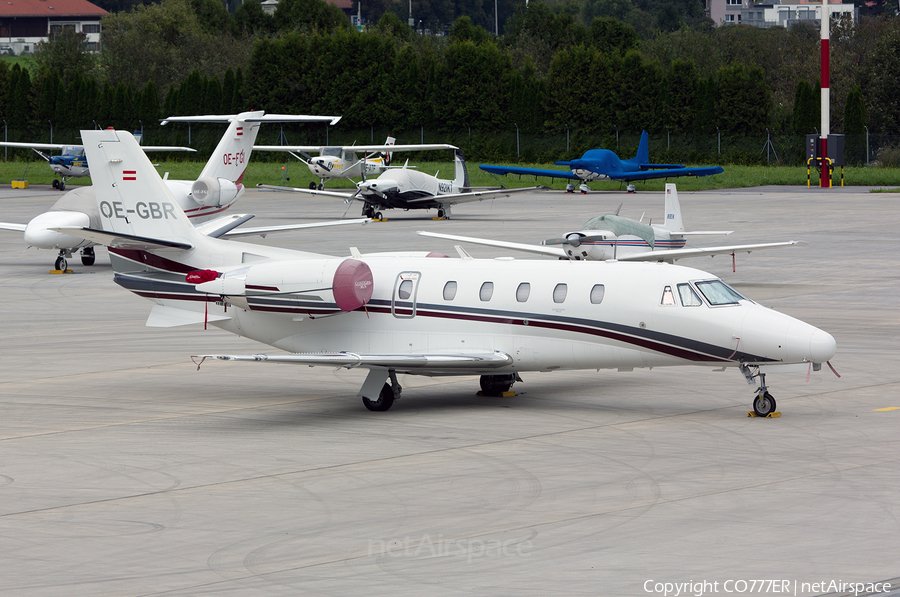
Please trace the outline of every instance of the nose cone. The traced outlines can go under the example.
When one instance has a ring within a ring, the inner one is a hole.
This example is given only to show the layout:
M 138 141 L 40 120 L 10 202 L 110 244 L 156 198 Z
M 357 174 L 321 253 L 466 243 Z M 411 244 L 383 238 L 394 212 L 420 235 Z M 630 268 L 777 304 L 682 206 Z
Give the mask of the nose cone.
M 87 214 L 80 212 L 58 211 L 53 211 L 38 215 L 29 222 L 24 233 L 24 240 L 28 245 L 40 248 L 51 249 L 73 249 L 88 245 L 89 241 L 55 231 L 51 228 L 64 227 L 90 227 L 90 219 Z
M 808 361 L 820 363 L 830 360 L 836 354 L 836 343 L 833 337 L 826 332 L 799 320 L 792 319 L 787 329 L 784 344 L 786 362 L 799 362 Z

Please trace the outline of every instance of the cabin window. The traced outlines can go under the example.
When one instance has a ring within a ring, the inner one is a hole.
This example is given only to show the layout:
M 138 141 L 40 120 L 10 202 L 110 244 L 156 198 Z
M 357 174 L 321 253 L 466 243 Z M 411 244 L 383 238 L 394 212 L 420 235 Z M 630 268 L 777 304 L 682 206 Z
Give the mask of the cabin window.
M 445 285 L 443 291 L 443 296 L 444 300 L 449 301 L 453 300 L 455 298 L 457 291 L 457 281 L 448 281 Z
M 530 283 L 520 283 L 517 288 L 516 295 L 516 300 L 519 302 L 525 302 L 528 300 L 530 293 Z
M 600 304 L 604 298 L 605 292 L 605 286 L 602 284 L 597 284 L 592 287 L 590 294 L 590 300 L 592 304 Z
M 398 298 L 403 300 L 409 299 L 411 295 L 413 284 L 412 280 L 403 280 L 400 285 L 398 289 Z
M 567 284 L 561 283 L 555 286 L 553 293 L 553 299 L 554 303 L 563 303 L 565 300 L 567 292 Z
M 742 295 L 722 281 L 717 279 L 698 282 L 696 284 L 697 289 L 699 290 L 711 305 L 729 305 L 738 304 L 740 300 L 747 300 Z
M 703 305 L 701 299 L 689 284 L 677 284 L 678 292 L 683 306 L 690 307 Z
M 480 288 L 479 297 L 481 301 L 489 301 L 492 296 L 494 288 L 493 282 L 484 282 Z
M 668 306 L 672 306 L 676 305 L 674 294 L 670 286 L 666 285 L 664 288 L 661 300 L 661 305 Z

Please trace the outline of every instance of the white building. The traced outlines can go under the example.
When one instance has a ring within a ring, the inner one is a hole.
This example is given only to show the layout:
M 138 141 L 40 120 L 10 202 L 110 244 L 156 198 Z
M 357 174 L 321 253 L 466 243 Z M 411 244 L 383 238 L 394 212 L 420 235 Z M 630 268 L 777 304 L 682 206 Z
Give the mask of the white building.
M 821 18 L 822 3 L 802 0 L 795 2 L 777 2 L 762 4 L 755 4 L 749 0 L 708 0 L 709 17 L 718 25 L 740 23 L 761 28 L 768 28 L 778 26 L 788 27 L 801 22 L 809 22 L 818 26 Z M 838 0 L 829 0 L 829 11 L 833 20 L 847 13 L 855 21 L 855 6 L 851 4 L 843 4 Z
M 33 52 L 37 43 L 46 40 L 56 32 L 67 28 L 86 35 L 89 50 L 99 51 L 101 30 L 100 19 L 107 11 L 85 0 L 2 0 L 0 4 L 0 53 L 12 52 L 16 55 Z

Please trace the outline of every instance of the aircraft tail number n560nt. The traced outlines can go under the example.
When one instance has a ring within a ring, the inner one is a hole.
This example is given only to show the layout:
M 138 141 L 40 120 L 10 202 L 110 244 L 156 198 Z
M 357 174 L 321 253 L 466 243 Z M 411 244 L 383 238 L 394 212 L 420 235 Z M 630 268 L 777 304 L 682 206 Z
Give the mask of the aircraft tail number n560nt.
M 351 252 L 350 258 L 218 240 L 199 233 L 178 208 L 167 218 L 102 217 L 102 229 L 71 226 L 60 231 L 108 244 L 116 283 L 154 303 L 147 325 L 168 327 L 203 322 L 281 350 L 274 354 L 195 355 L 213 359 L 367 369 L 359 394 L 369 410 L 386 410 L 402 395 L 398 375 L 479 375 L 485 393 L 504 392 L 526 372 L 696 365 L 738 368 L 751 383 L 760 383 L 752 402 L 758 415 L 769 415 L 776 406 L 764 380 L 767 373 L 797 366 L 817 370 L 837 352 L 834 337 L 813 326 L 753 302 L 708 272 L 670 264 L 598 261 L 502 260 Z M 94 173 L 98 202 L 121 202 L 125 212 L 151 202 L 177 205 L 129 133 L 114 131 L 84 131 L 88 156 L 104 173 Z M 136 170 L 142 182 L 119 182 L 123 169 Z

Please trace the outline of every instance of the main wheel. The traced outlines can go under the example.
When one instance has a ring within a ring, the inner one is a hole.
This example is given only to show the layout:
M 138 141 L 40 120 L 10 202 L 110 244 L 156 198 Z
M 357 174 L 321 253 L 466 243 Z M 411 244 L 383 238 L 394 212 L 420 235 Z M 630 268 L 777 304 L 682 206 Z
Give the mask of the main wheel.
M 483 394 L 490 396 L 500 396 L 505 392 L 509 391 L 515 380 L 515 374 L 508 375 L 482 375 L 480 378 L 480 386 Z
M 52 183 L 52 188 L 55 189 L 59 189 L 59 181 L 58 179 L 54 179 Z
M 362 398 L 363 403 L 368 410 L 382 412 L 390 409 L 394 401 L 394 395 L 393 390 L 390 384 L 385 383 L 379 395 L 378 400 L 374 401 L 364 396 Z
M 757 396 L 753 402 L 754 413 L 759 417 L 765 417 L 775 411 L 776 407 L 776 401 L 767 391 Z
M 316 187 L 316 189 L 321 191 L 322 190 L 324 189 L 324 185 L 323 183 L 319 183 Z
M 309 185 L 309 189 L 311 190 L 315 190 L 316 188 L 316 183 L 314 182 L 310 182 Z
M 64 181 L 60 180 L 58 188 L 60 191 L 64 191 L 66 186 Z
M 81 260 L 82 264 L 86 266 L 92 266 L 95 262 L 95 253 L 92 247 L 89 247 L 82 250 L 81 256 Z
M 65 271 L 67 268 L 67 260 L 62 256 L 58 256 L 55 262 L 55 269 L 61 271 Z
M 375 220 L 382 220 L 383 218 L 383 214 L 379 211 L 380 212 L 375 212 L 374 217 Z
M 363 210 L 363 214 L 364 216 L 369 218 L 374 219 L 375 211 L 373 210 L 375 209 L 370 206 L 366 206 Z
M 445 213 L 443 209 L 438 209 L 437 213 L 437 217 L 441 219 L 442 219 L 445 217 Z

